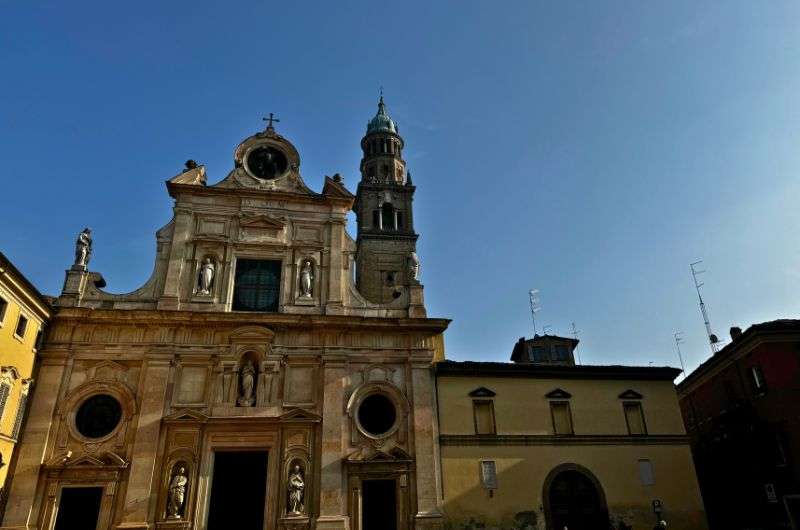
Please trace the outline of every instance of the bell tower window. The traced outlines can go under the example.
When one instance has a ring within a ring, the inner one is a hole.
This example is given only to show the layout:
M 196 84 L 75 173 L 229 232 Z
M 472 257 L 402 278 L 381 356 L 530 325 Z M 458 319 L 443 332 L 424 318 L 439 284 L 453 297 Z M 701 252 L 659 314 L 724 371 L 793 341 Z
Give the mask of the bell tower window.
M 389 203 L 384 203 L 381 209 L 381 228 L 384 230 L 397 230 L 396 221 L 395 210 L 393 206 Z

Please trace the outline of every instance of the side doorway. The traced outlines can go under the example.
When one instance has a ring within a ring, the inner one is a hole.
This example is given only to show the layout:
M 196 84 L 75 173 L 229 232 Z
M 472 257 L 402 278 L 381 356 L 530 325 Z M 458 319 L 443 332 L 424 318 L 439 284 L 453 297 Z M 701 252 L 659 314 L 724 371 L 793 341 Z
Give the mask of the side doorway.
M 587 469 L 575 464 L 564 464 L 552 470 L 545 481 L 543 494 L 548 530 L 561 530 L 565 528 L 572 530 L 592 530 L 609 527 L 608 511 L 603 490 L 595 476 Z

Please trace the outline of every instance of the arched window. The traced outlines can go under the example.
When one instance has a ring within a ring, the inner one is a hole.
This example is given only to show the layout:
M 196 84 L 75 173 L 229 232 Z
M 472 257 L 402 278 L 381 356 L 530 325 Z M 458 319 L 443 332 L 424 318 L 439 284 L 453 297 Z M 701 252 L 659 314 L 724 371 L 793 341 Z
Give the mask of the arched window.
M 397 228 L 395 222 L 396 221 L 395 214 L 395 210 L 393 206 L 389 203 L 384 203 L 381 209 L 382 225 L 382 230 L 396 230 Z

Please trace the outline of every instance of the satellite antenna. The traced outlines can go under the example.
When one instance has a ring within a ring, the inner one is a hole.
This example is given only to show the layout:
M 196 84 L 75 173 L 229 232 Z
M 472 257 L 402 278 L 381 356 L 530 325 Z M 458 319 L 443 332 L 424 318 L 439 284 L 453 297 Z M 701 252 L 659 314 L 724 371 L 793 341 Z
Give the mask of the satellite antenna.
M 713 354 L 719 350 L 719 339 L 712 331 L 707 311 L 701 293 L 700 288 L 705 284 L 698 280 L 698 276 L 706 272 L 705 270 L 697 270 L 695 267 L 703 262 L 701 259 L 690 264 L 690 267 L 698 296 L 699 304 L 704 323 L 708 337 L 709 343 Z
M 531 314 L 533 325 L 534 333 L 535 337 L 537 333 L 536 319 L 536 315 L 541 309 L 538 289 L 531 289 L 529 292 L 529 298 Z
M 683 332 L 676 331 L 673 335 L 676 348 L 682 370 L 684 380 L 686 377 L 686 372 L 684 362 L 681 351 L 680 346 L 684 339 L 682 338 Z
M 574 321 L 571 324 L 571 329 L 573 336 L 576 341 L 578 341 L 578 335 L 579 333 L 576 327 L 576 325 Z M 581 364 L 580 353 L 579 355 L 578 346 L 577 343 L 574 351 L 577 356 L 578 362 L 578 364 Z

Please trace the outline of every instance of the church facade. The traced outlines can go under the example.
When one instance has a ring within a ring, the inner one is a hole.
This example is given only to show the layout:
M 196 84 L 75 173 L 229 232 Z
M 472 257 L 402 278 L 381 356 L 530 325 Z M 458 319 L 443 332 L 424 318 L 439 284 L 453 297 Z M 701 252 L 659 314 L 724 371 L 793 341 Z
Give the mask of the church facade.
M 229 528 L 398 530 L 441 526 L 438 432 L 432 359 L 442 356 L 442 334 L 450 321 L 426 317 L 412 211 L 413 185 L 403 159 L 404 142 L 382 101 L 362 140 L 361 180 L 354 196 L 338 177 L 326 177 L 320 193 L 308 189 L 300 174 L 300 155 L 291 142 L 276 132 L 273 122 L 235 147 L 232 171 L 217 184 L 208 184 L 204 166 L 191 162 L 165 185 L 174 202 L 174 218 L 156 233 L 157 252 L 152 276 L 139 290 L 120 295 L 105 292 L 103 276 L 89 267 L 92 252 L 101 252 L 86 228 L 78 238 L 74 263 L 68 271 L 40 357 L 41 364 L 2 525 L 2 529 L 225 529 Z M 359 233 L 354 241 L 345 230 L 347 212 L 356 211 Z

